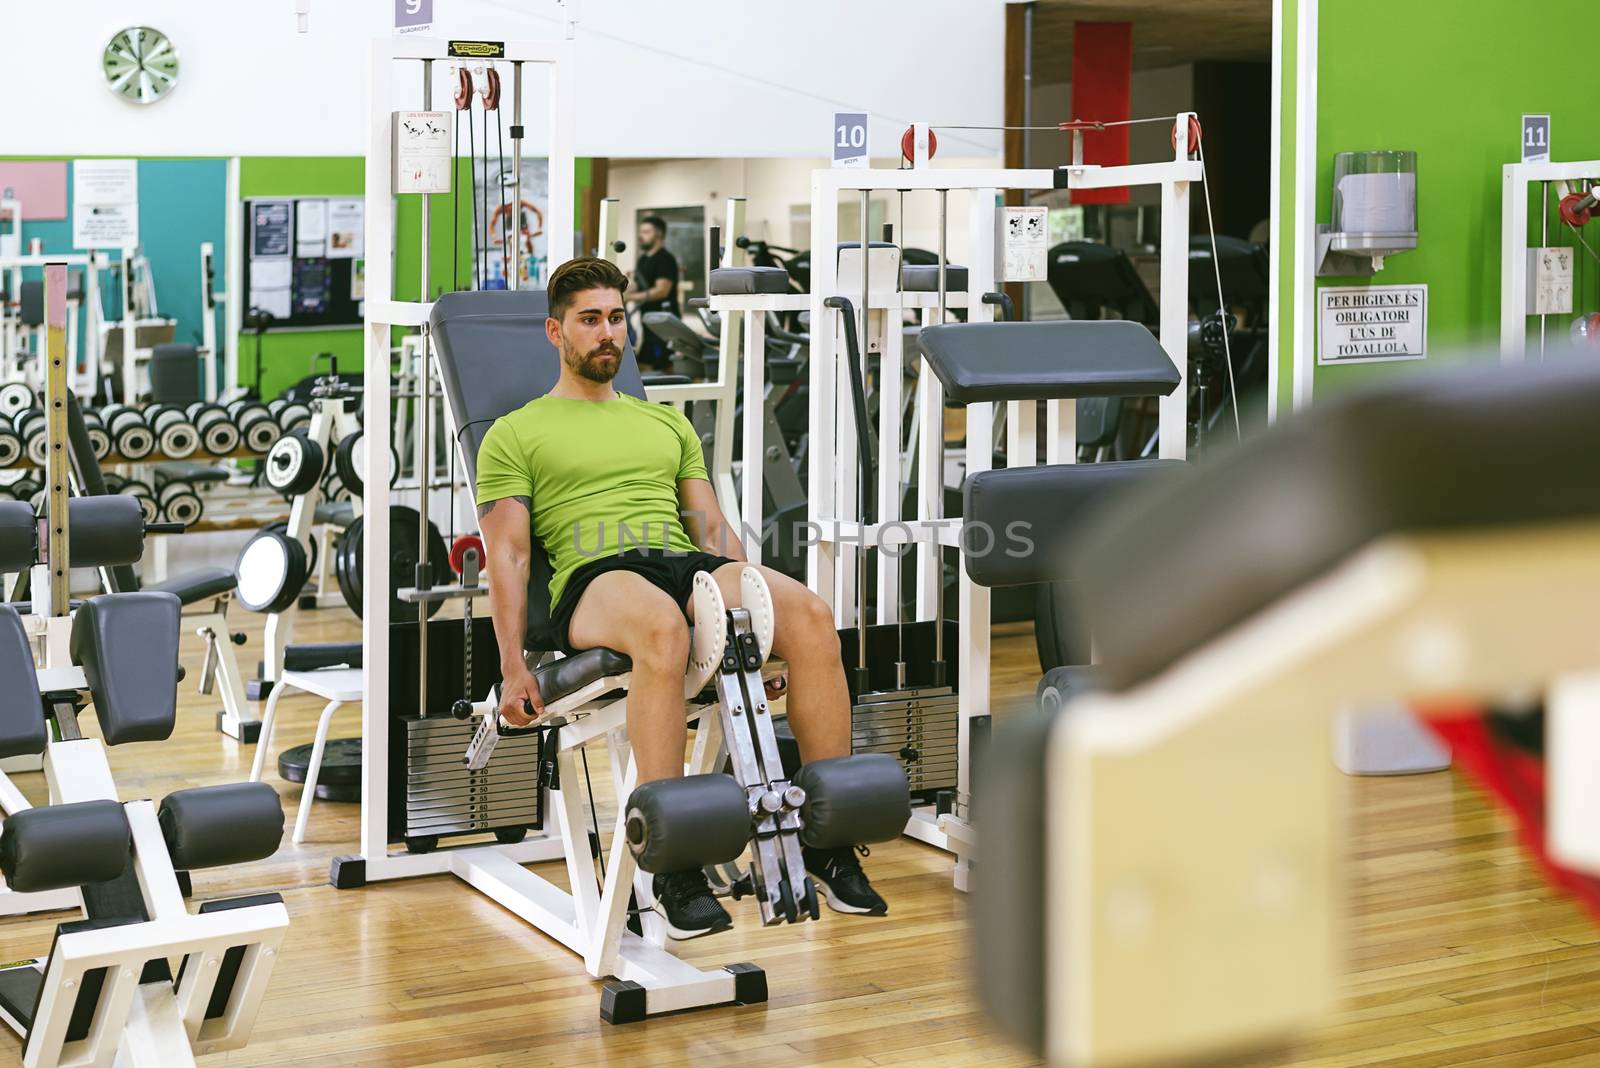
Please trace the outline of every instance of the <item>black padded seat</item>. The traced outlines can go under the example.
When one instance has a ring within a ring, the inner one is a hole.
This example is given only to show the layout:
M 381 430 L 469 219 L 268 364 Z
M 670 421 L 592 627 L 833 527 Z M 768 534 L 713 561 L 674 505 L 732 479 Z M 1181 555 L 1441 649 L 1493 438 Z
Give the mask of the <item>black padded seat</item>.
M 364 643 L 354 642 L 290 644 L 285 647 L 283 665 L 284 671 L 312 671 L 335 667 L 358 668 L 362 666 Z
M 782 267 L 768 267 L 750 266 L 717 268 L 708 273 L 708 292 L 712 295 L 784 294 L 789 292 L 789 275 Z
M 948 401 L 963 404 L 1004 401 L 1166 395 L 1178 387 L 1180 374 L 1155 337 L 1145 328 L 1132 322 L 1109 320 L 945 324 L 927 327 L 919 334 L 919 345 L 944 387 Z
M 1047 465 L 1001 469 L 975 473 L 966 479 L 963 489 L 964 547 L 963 557 L 968 575 L 979 585 L 989 587 L 1024 585 L 1053 581 L 1062 575 L 1068 554 L 1076 544 L 1088 517 L 1118 494 L 1152 480 L 1169 478 L 1186 466 L 1180 460 L 1135 460 L 1100 463 Z
M 687 384 L 693 383 L 693 379 L 688 375 L 669 373 L 657 372 L 653 373 L 645 373 L 641 376 L 645 387 Z
M 180 480 L 192 483 L 213 483 L 226 482 L 229 476 L 225 469 L 211 464 L 183 461 L 174 461 L 155 465 L 155 480 L 158 485 L 162 485 L 169 481 Z
M 1546 363 L 1436 370 L 1316 407 L 1212 464 L 1198 465 L 1113 502 L 1091 522 L 1068 566 L 1084 595 L 1108 688 L 1124 690 L 1157 673 L 1267 606 L 1325 574 L 1378 538 L 1404 532 L 1434 532 L 1600 518 L 1600 482 L 1593 463 L 1600 447 L 1600 364 L 1547 358 Z
M 564 698 L 605 677 L 622 675 L 632 670 L 630 658 L 614 650 L 604 647 L 580 651 L 573 656 L 557 659 L 533 671 L 542 700 L 547 704 Z
M 237 576 L 233 570 L 217 567 L 207 567 L 193 570 L 141 588 L 143 592 L 164 592 L 174 594 L 184 606 L 233 592 L 237 584 Z
M 900 282 L 901 290 L 907 292 L 937 292 L 939 287 L 939 269 L 937 265 L 913 264 L 902 264 Z M 965 291 L 968 286 L 968 271 L 964 265 L 946 264 L 946 292 Z
M 324 500 L 317 505 L 314 514 L 314 522 L 318 524 L 329 524 L 341 527 L 349 527 L 355 520 L 354 505 L 352 501 L 330 501 Z
M 445 294 L 433 304 L 430 321 L 445 398 L 453 413 L 468 484 L 476 484 L 476 455 L 493 421 L 550 391 L 559 379 L 560 359 L 543 332 L 549 304 L 544 290 L 489 290 Z M 552 573 L 546 550 L 535 540 L 529 569 L 527 647 L 533 651 L 554 649 L 548 588 Z M 631 343 L 625 346 L 613 388 L 641 399 L 647 399 Z

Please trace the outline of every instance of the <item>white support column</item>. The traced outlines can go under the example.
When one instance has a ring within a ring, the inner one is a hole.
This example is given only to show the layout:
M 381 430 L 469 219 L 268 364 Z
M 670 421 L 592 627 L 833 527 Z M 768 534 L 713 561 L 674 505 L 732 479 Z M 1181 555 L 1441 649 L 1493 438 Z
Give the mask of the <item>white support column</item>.
M 228 162 L 224 257 L 226 278 L 225 323 L 225 336 L 222 346 L 225 352 L 224 369 L 222 380 L 225 393 L 230 394 L 238 388 L 238 363 L 236 350 L 243 327 L 243 316 L 248 298 L 243 292 L 244 230 L 240 178 L 240 158 L 232 157 Z
M 547 68 L 550 72 L 549 117 L 550 141 L 547 158 L 552 161 L 549 170 L 549 204 L 553 206 L 545 221 L 547 229 L 547 260 L 544 277 L 546 282 L 554 269 L 574 256 L 572 207 L 575 203 L 575 180 L 573 152 L 575 144 L 575 110 L 574 72 L 577 58 L 574 40 L 565 39 L 558 46 L 558 62 Z
M 833 251 L 837 244 L 837 196 L 813 174 L 812 188 L 812 248 L 824 251 L 813 259 L 811 281 L 811 343 L 809 407 L 810 447 L 812 460 L 808 465 L 808 495 L 811 521 L 837 516 L 833 459 L 839 454 L 835 436 L 836 402 L 837 314 L 823 305 L 824 296 L 835 292 L 837 285 L 837 258 Z M 820 542 L 807 548 L 807 584 L 834 607 L 836 622 L 843 622 L 843 607 L 836 594 L 837 546 L 830 542 Z
M 724 316 L 723 330 L 728 331 L 731 320 L 744 320 L 743 366 L 745 403 L 743 407 L 740 533 L 747 559 L 758 563 L 761 558 L 761 539 L 764 504 L 763 479 L 764 471 L 765 311 L 748 311 Z M 718 408 L 730 407 L 725 401 Z
M 1164 459 L 1184 459 L 1186 455 L 1188 394 L 1187 390 L 1188 358 L 1187 354 L 1190 185 L 1187 181 L 1167 181 L 1162 183 L 1160 326 L 1161 344 L 1178 371 L 1178 387 L 1159 401 L 1159 456 Z M 1189 113 L 1178 115 L 1175 133 L 1179 162 L 1187 158 Z
M 942 384 L 925 361 L 919 356 L 920 364 L 917 423 L 918 521 L 927 522 L 944 515 L 944 476 L 942 468 L 945 404 Z M 925 541 L 919 543 L 917 551 L 917 619 L 934 619 L 936 598 L 942 596 L 941 549 L 936 545 Z M 934 312 L 924 311 L 923 326 L 932 325 Z
M 879 404 L 877 421 L 878 447 L 876 479 L 876 519 L 881 525 L 900 522 L 900 441 L 904 386 L 903 363 L 903 334 L 900 310 L 894 309 L 884 313 L 885 325 L 878 384 Z M 880 548 L 877 554 L 877 590 L 876 623 L 891 624 L 899 619 L 901 576 L 904 553 L 901 549 L 886 551 Z
M 1501 360 L 1508 363 L 1522 363 L 1525 359 L 1527 324 L 1526 292 L 1527 288 L 1528 183 L 1519 164 L 1509 164 L 1503 167 L 1501 281 Z

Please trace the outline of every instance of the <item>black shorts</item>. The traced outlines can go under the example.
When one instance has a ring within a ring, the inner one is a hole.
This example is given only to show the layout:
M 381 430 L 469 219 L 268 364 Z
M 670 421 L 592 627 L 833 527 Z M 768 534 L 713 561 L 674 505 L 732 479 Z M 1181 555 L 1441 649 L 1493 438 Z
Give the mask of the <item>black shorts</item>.
M 613 571 L 626 571 L 638 574 L 670 596 L 681 607 L 685 606 L 692 592 L 695 573 L 710 572 L 735 560 L 702 552 L 681 552 L 653 548 L 627 550 L 619 554 L 593 560 L 580 566 L 570 577 L 551 613 L 551 626 L 557 647 L 570 656 L 577 651 L 569 644 L 568 631 L 572 616 L 587 586 L 598 576 Z

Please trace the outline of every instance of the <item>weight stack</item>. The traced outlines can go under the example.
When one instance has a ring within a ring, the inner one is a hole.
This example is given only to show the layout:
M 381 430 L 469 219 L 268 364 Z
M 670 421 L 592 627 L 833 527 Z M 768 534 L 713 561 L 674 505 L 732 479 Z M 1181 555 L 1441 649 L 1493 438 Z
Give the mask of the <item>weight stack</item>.
M 958 672 L 958 622 L 946 618 L 944 649 L 947 673 L 943 685 L 936 685 L 930 671 L 936 646 L 933 620 L 905 622 L 903 637 L 907 673 L 903 688 L 894 674 L 902 637 L 894 624 L 872 625 L 867 628 L 867 662 L 870 672 L 870 690 L 854 691 L 858 647 L 855 628 L 840 629 L 841 655 L 852 692 L 852 753 L 884 752 L 896 757 L 905 769 L 912 795 L 918 802 L 934 802 L 936 793 L 958 786 L 959 685 Z
M 404 808 L 390 824 L 403 829 L 400 838 L 426 838 L 488 832 L 500 828 L 542 826 L 542 792 L 538 785 L 539 735 L 504 737 L 496 746 L 491 764 L 481 771 L 468 771 L 463 758 L 475 728 L 474 721 L 460 721 L 447 717 L 405 719 L 404 767 L 394 773 L 404 776 Z

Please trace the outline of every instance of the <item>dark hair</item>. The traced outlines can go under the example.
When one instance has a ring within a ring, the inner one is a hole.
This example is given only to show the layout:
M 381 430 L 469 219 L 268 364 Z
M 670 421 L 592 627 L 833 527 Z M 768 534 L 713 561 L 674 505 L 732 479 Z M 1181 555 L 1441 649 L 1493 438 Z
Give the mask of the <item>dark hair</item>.
M 639 221 L 639 225 L 650 225 L 655 227 L 664 238 L 668 228 L 664 219 L 657 215 L 652 215 L 643 216 Z
M 611 261 L 594 257 L 579 257 L 566 262 L 556 269 L 550 278 L 547 289 L 549 317 L 562 319 L 578 293 L 595 288 L 616 289 L 620 294 L 626 292 L 627 278 Z

